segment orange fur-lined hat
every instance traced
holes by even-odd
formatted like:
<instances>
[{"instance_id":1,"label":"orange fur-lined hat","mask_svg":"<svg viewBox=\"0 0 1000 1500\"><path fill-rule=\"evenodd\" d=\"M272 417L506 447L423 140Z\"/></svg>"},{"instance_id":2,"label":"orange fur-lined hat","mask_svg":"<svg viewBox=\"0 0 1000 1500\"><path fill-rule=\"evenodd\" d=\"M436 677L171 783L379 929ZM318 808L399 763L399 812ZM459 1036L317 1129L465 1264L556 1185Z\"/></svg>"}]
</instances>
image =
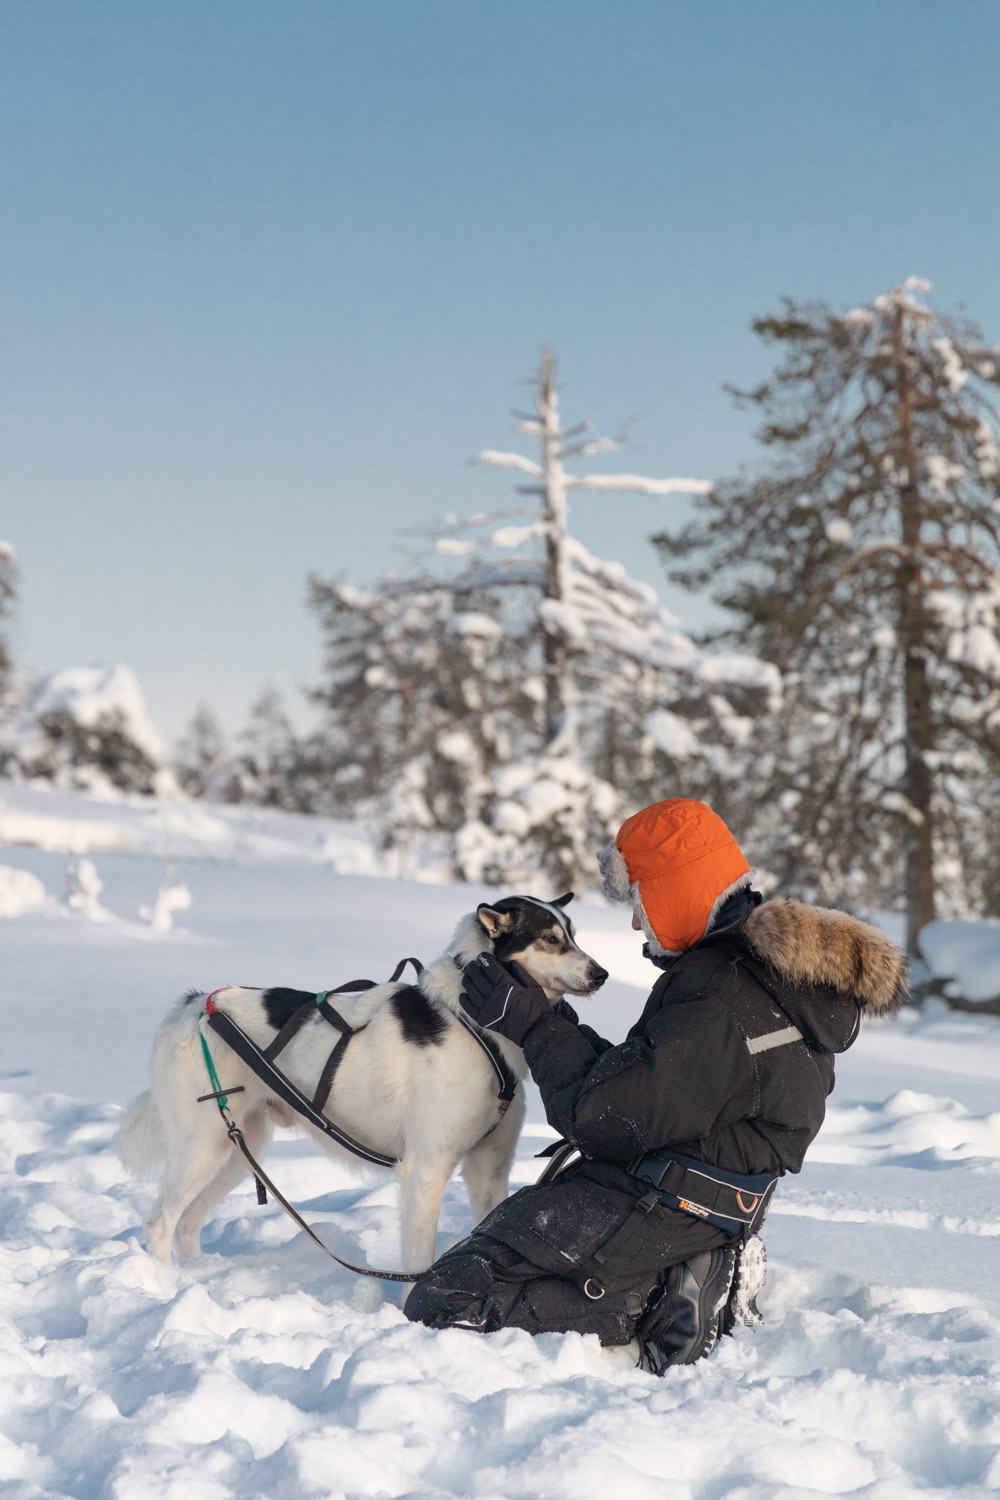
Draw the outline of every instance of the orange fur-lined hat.
<instances>
[{"instance_id":1,"label":"orange fur-lined hat","mask_svg":"<svg viewBox=\"0 0 1000 1500\"><path fill-rule=\"evenodd\" d=\"M704 937L716 913L732 894L751 883L750 868L727 824L705 804L691 799L675 798L656 803L627 819L613 842L598 853L605 893L613 900L631 903L654 954L683 952Z\"/></svg>"}]
</instances>

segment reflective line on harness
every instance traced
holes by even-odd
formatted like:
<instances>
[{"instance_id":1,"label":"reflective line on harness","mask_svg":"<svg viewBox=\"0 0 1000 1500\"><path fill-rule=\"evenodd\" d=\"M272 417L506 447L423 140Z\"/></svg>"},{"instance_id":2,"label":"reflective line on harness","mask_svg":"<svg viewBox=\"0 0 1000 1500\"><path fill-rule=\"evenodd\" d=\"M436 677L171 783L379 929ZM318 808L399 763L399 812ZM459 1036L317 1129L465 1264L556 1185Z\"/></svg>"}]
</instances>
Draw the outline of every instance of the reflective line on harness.
<instances>
[{"instance_id":1,"label":"reflective line on harness","mask_svg":"<svg viewBox=\"0 0 1000 1500\"><path fill-rule=\"evenodd\" d=\"M755 1054L793 1043L798 1040L802 1040L802 1033L795 1025L790 1026L746 1040L748 1053Z\"/></svg>"},{"instance_id":2,"label":"reflective line on harness","mask_svg":"<svg viewBox=\"0 0 1000 1500\"><path fill-rule=\"evenodd\" d=\"M490 1061L500 1086L498 1101L500 1112L499 1118L486 1134L487 1135L497 1128L504 1116L515 1094L518 1080L507 1064L498 1046L482 1032L459 1010L455 1014L460 1023L480 1047Z\"/></svg>"}]
</instances>

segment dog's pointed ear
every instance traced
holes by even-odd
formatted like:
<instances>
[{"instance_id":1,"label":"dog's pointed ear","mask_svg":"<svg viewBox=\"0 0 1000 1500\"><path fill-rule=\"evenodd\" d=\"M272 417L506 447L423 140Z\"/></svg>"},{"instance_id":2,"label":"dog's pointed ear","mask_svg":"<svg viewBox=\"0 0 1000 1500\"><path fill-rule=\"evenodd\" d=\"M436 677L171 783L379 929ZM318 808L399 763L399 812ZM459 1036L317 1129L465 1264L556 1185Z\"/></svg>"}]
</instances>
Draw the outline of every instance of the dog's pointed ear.
<instances>
[{"instance_id":1,"label":"dog's pointed ear","mask_svg":"<svg viewBox=\"0 0 1000 1500\"><path fill-rule=\"evenodd\" d=\"M513 925L513 916L508 912L502 912L485 904L480 904L477 908L477 918L491 940L494 940L503 933L510 930Z\"/></svg>"},{"instance_id":2,"label":"dog's pointed ear","mask_svg":"<svg viewBox=\"0 0 1000 1500\"><path fill-rule=\"evenodd\" d=\"M574 897L574 893L571 891L552 901L550 905L561 908L566 906Z\"/></svg>"}]
</instances>

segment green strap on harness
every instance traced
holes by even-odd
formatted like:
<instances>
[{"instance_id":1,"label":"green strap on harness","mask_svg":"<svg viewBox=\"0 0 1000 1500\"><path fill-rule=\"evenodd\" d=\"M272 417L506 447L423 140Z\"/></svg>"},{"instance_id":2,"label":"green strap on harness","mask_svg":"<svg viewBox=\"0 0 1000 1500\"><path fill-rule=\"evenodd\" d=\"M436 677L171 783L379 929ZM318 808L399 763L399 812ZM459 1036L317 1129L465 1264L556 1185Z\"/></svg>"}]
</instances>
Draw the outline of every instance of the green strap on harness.
<instances>
[{"instance_id":1,"label":"green strap on harness","mask_svg":"<svg viewBox=\"0 0 1000 1500\"><path fill-rule=\"evenodd\" d=\"M228 1099L226 1094L222 1091L222 1087L208 1046L203 1031L199 1032L202 1049L214 1095L216 1097L220 1112L224 1112L228 1107ZM199 1019L204 1019L207 1012L203 1011Z\"/></svg>"}]
</instances>

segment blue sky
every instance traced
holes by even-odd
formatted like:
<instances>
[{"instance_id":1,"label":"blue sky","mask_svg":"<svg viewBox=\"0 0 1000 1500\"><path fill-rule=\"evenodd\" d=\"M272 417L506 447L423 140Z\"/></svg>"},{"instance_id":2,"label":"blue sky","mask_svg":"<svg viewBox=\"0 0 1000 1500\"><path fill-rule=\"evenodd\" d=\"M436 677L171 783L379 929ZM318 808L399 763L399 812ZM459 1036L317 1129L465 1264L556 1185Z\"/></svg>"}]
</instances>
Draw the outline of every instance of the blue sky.
<instances>
[{"instance_id":1,"label":"blue sky","mask_svg":"<svg viewBox=\"0 0 1000 1500\"><path fill-rule=\"evenodd\" d=\"M912 273L932 279L938 306L967 312L1000 340L997 58L1000 27L998 0L660 1L294 0L155 0L0 2L0 529L22 559L22 600L12 645L30 669L122 659L139 673L155 720L172 737L202 699L234 730L265 680L295 695L318 671L317 633L302 603L307 570L365 581L403 560L395 533L446 512L504 503L509 477L466 467L478 447L508 445L509 414L545 343L559 352L566 414L610 432L631 416L633 447L609 467L717 478L756 458L747 418L734 410L721 384L753 381L767 366L747 324L786 294L853 306ZM680 499L577 497L574 526L588 546L662 585L648 533L684 515ZM689 621L704 611L663 588L664 599Z\"/></svg>"}]
</instances>

